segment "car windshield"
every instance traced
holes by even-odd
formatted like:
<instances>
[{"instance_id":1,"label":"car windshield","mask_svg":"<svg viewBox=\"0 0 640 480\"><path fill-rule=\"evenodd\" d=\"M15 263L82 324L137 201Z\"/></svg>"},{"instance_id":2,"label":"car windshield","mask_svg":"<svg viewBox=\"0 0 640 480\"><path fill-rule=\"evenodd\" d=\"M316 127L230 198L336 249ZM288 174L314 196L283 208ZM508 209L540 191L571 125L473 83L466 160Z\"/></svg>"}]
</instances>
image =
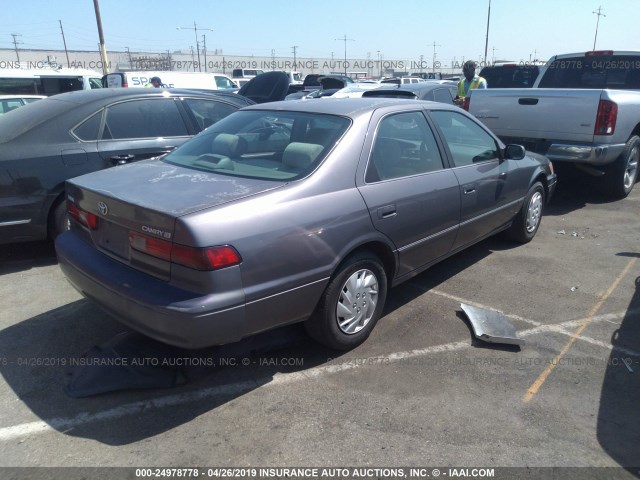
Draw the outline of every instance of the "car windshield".
<instances>
[{"instance_id":1,"label":"car windshield","mask_svg":"<svg viewBox=\"0 0 640 480\"><path fill-rule=\"evenodd\" d=\"M350 124L350 120L339 116L313 113L258 110L237 112L220 121L163 158L164 162L226 175L271 180L293 180L305 177L316 168L342 136Z\"/></svg>"}]
</instances>

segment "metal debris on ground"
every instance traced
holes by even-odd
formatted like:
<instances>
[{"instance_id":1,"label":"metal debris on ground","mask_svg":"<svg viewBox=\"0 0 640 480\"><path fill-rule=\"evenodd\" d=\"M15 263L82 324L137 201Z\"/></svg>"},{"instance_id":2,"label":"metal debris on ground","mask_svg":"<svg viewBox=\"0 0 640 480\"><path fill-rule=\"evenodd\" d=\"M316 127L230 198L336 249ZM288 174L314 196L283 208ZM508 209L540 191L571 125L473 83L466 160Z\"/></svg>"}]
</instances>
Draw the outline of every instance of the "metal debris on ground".
<instances>
[{"instance_id":1,"label":"metal debris on ground","mask_svg":"<svg viewBox=\"0 0 640 480\"><path fill-rule=\"evenodd\" d=\"M506 316L497 311L475 307L462 303L461 302L460 306L467 316L471 324L474 335L479 339L491 343L498 343L523 346L525 343L524 339L518 338L516 328Z\"/></svg>"}]
</instances>

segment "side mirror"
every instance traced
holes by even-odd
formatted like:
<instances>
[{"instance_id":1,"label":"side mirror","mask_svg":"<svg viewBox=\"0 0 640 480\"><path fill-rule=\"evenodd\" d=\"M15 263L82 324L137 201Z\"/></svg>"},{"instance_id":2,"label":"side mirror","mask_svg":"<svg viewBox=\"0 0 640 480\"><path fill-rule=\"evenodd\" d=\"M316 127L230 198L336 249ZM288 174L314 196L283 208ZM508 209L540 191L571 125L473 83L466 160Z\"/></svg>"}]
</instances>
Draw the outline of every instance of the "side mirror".
<instances>
[{"instance_id":1,"label":"side mirror","mask_svg":"<svg viewBox=\"0 0 640 480\"><path fill-rule=\"evenodd\" d=\"M504 154L504 158L507 159L519 160L524 158L526 154L525 148L523 146L515 144L510 144L505 147Z\"/></svg>"}]
</instances>

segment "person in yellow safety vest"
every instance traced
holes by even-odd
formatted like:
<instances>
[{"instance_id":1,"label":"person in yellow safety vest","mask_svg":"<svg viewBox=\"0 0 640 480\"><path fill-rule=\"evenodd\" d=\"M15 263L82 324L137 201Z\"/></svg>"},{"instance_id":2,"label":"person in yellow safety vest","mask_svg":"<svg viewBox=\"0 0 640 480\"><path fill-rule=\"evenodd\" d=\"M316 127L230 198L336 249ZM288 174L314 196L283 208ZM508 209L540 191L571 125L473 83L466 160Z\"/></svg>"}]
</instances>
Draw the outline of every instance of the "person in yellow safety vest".
<instances>
[{"instance_id":1,"label":"person in yellow safety vest","mask_svg":"<svg viewBox=\"0 0 640 480\"><path fill-rule=\"evenodd\" d=\"M487 89L487 81L482 77L475 74L475 63L472 59L463 64L463 70L464 78L459 81L457 91L457 95L453 102L457 105L462 106L465 98L470 90L475 89Z\"/></svg>"},{"instance_id":2,"label":"person in yellow safety vest","mask_svg":"<svg viewBox=\"0 0 640 480\"><path fill-rule=\"evenodd\" d=\"M156 76L155 76L151 78L149 83L145 85L145 87L150 88L160 88L162 87L162 83L160 78Z\"/></svg>"}]
</instances>

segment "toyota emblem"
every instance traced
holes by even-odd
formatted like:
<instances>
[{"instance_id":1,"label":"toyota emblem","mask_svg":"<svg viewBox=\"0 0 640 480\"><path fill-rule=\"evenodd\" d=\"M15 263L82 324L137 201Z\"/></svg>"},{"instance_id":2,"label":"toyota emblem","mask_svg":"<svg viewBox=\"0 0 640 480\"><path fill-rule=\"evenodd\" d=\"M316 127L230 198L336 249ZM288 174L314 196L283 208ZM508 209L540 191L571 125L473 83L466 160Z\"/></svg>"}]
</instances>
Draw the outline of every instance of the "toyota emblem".
<instances>
[{"instance_id":1,"label":"toyota emblem","mask_svg":"<svg viewBox=\"0 0 640 480\"><path fill-rule=\"evenodd\" d=\"M99 203L98 201L98 208L101 214L103 215L107 215L108 211L108 207L105 202L100 201Z\"/></svg>"}]
</instances>

